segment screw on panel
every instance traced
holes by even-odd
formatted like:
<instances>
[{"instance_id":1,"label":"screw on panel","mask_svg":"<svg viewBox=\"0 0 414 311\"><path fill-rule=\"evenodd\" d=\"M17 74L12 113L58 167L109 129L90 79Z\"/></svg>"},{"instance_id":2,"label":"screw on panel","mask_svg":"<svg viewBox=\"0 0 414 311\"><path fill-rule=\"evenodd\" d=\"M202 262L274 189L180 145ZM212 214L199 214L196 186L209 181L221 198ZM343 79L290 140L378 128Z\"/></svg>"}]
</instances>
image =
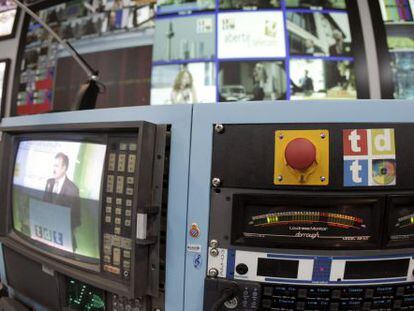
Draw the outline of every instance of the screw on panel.
<instances>
[{"instance_id":1,"label":"screw on panel","mask_svg":"<svg viewBox=\"0 0 414 311\"><path fill-rule=\"evenodd\" d=\"M279 138L281 141L284 137L283 133L280 133L279 136Z\"/></svg>"},{"instance_id":2,"label":"screw on panel","mask_svg":"<svg viewBox=\"0 0 414 311\"><path fill-rule=\"evenodd\" d=\"M325 133L321 133L320 136L322 139L326 138L326 134Z\"/></svg>"},{"instance_id":3,"label":"screw on panel","mask_svg":"<svg viewBox=\"0 0 414 311\"><path fill-rule=\"evenodd\" d=\"M213 239L212 239L209 244L211 248L217 248L219 243L218 242L217 240Z\"/></svg>"},{"instance_id":4,"label":"screw on panel","mask_svg":"<svg viewBox=\"0 0 414 311\"><path fill-rule=\"evenodd\" d=\"M210 270L209 268L208 274L209 276L214 278L218 276L218 270L215 268L211 268Z\"/></svg>"},{"instance_id":5,"label":"screw on panel","mask_svg":"<svg viewBox=\"0 0 414 311\"><path fill-rule=\"evenodd\" d=\"M278 179L279 183L280 182L283 180L283 176L281 175L279 175L277 179Z\"/></svg>"},{"instance_id":6,"label":"screw on panel","mask_svg":"<svg viewBox=\"0 0 414 311\"><path fill-rule=\"evenodd\" d=\"M224 126L221 124L216 124L215 127L215 131L218 133L223 133L224 131Z\"/></svg>"},{"instance_id":7,"label":"screw on panel","mask_svg":"<svg viewBox=\"0 0 414 311\"><path fill-rule=\"evenodd\" d=\"M220 186L221 184L221 180L218 178L216 177L212 179L212 183L213 187L217 187L216 188Z\"/></svg>"},{"instance_id":8,"label":"screw on panel","mask_svg":"<svg viewBox=\"0 0 414 311\"><path fill-rule=\"evenodd\" d=\"M210 255L214 257L218 256L219 252L216 248L212 248L210 251Z\"/></svg>"},{"instance_id":9,"label":"screw on panel","mask_svg":"<svg viewBox=\"0 0 414 311\"><path fill-rule=\"evenodd\" d=\"M321 182L325 182L326 178L323 176L320 177Z\"/></svg>"}]
</instances>

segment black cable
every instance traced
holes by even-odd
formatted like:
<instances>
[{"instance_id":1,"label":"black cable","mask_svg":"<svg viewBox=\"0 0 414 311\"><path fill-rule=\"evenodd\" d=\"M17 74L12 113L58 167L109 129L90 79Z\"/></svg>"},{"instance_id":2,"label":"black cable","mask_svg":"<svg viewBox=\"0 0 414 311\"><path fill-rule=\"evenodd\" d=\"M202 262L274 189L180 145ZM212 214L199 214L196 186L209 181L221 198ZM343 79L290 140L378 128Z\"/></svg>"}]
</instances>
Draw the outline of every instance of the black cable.
<instances>
[{"instance_id":1,"label":"black cable","mask_svg":"<svg viewBox=\"0 0 414 311\"><path fill-rule=\"evenodd\" d=\"M239 289L237 285L236 284L232 284L232 287L228 288L225 288L221 293L221 295L218 300L216 300L211 309L211 311L219 311L223 304L227 301L237 296Z\"/></svg>"}]
</instances>

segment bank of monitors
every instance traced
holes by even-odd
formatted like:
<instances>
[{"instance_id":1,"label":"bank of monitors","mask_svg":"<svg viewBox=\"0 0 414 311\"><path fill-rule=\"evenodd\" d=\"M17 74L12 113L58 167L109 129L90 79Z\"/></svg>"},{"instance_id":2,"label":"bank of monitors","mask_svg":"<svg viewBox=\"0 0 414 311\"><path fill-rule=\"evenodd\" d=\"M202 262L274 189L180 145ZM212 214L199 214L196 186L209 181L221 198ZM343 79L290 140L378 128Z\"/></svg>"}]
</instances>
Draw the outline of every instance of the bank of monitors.
<instances>
[{"instance_id":1,"label":"bank of monitors","mask_svg":"<svg viewBox=\"0 0 414 311\"><path fill-rule=\"evenodd\" d=\"M12 0L5 0L0 2L0 40L8 39L13 37L16 30L17 23L18 19L18 12L17 7Z\"/></svg>"},{"instance_id":2,"label":"bank of monitors","mask_svg":"<svg viewBox=\"0 0 414 311\"><path fill-rule=\"evenodd\" d=\"M376 37L377 49L379 56L383 98L408 99L414 99L414 87L411 81L414 77L414 1L410 0L377 0L370 2L371 12Z\"/></svg>"},{"instance_id":3,"label":"bank of monitors","mask_svg":"<svg viewBox=\"0 0 414 311\"><path fill-rule=\"evenodd\" d=\"M85 55L85 47L87 51L86 56L93 67L100 71L100 79L109 86L108 92L114 96L109 99L99 99L97 108L119 106L130 106L132 102L136 105L148 104L149 100L151 55L151 38L154 27L154 0L132 0L122 1L108 0L102 1L90 0L86 1L72 0L59 4L51 5L38 11L39 16L64 39L69 41L80 53ZM20 44L21 63L20 74L20 81L16 82L16 106L12 107L11 115L20 115L40 113L52 110L69 110L68 96L62 96L66 98L63 102L61 94L65 92L70 93L70 97L75 96L78 89L71 83L69 88L67 82L63 86L54 82L66 76L78 76L83 83L86 78L77 64L71 63L65 55L59 52L61 48L46 30L32 19L26 19L22 31L23 35ZM119 66L112 66L110 74L106 70L105 65L115 63ZM132 94L130 88L140 89L140 95ZM135 53L136 57L132 59L127 54ZM117 50L122 46L122 52L113 50ZM60 93L56 97L56 88ZM129 67L135 69L128 72ZM136 64L141 65L137 69Z\"/></svg>"},{"instance_id":4,"label":"bank of monitors","mask_svg":"<svg viewBox=\"0 0 414 311\"><path fill-rule=\"evenodd\" d=\"M8 165L2 168L2 195L4 199L1 209L5 216L1 226L3 245L29 260L48 267L67 277L75 277L90 285L130 299L149 296L158 296L161 276L160 268L161 236L161 212L162 189L166 127L142 122L111 127L107 124L92 126L77 126L59 130L41 129L15 133L5 130L2 145L2 161ZM72 298L79 288L74 285L68 289ZM6 259L5 266L11 265Z\"/></svg>"},{"instance_id":5,"label":"bank of monitors","mask_svg":"<svg viewBox=\"0 0 414 311\"><path fill-rule=\"evenodd\" d=\"M222 0L218 1L161 1L158 6L153 54L153 67L151 97L151 104L202 103L233 101L252 101L294 99L341 99L364 98L368 96L366 75L362 74L365 69L365 56L361 36L358 8L350 2L343 1L256 1L252 0L240 1Z\"/></svg>"}]
</instances>

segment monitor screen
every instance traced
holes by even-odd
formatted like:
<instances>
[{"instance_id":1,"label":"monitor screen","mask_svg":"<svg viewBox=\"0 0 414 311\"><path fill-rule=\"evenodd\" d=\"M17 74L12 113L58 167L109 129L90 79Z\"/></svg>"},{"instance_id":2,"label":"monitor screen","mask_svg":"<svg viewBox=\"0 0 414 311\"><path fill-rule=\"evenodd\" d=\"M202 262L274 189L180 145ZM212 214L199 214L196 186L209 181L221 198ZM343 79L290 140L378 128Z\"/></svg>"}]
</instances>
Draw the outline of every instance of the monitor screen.
<instances>
[{"instance_id":1,"label":"monitor screen","mask_svg":"<svg viewBox=\"0 0 414 311\"><path fill-rule=\"evenodd\" d=\"M217 37L218 51L218 58L222 59L245 58L282 58L286 56L284 23L283 18L283 14L280 10L275 12L253 12L221 13L218 17L218 33Z\"/></svg>"},{"instance_id":2,"label":"monitor screen","mask_svg":"<svg viewBox=\"0 0 414 311\"><path fill-rule=\"evenodd\" d=\"M7 66L7 62L5 61L0 61L0 104L1 104L4 102L2 101L3 97L3 93L6 91L2 88L4 88L6 79L7 79L6 74Z\"/></svg>"},{"instance_id":3,"label":"monitor screen","mask_svg":"<svg viewBox=\"0 0 414 311\"><path fill-rule=\"evenodd\" d=\"M378 0L376 1L369 1L376 39L381 74L380 78L382 83L381 88L383 98L405 99L410 100L414 99L414 86L412 82L414 75L414 0ZM379 27L382 23L383 27Z\"/></svg>"},{"instance_id":4,"label":"monitor screen","mask_svg":"<svg viewBox=\"0 0 414 311\"><path fill-rule=\"evenodd\" d=\"M16 9L6 10L1 10L4 8L0 7L0 38L3 37L7 37L13 34L14 23L15 19L17 10Z\"/></svg>"},{"instance_id":5,"label":"monitor screen","mask_svg":"<svg viewBox=\"0 0 414 311\"><path fill-rule=\"evenodd\" d=\"M106 150L106 145L85 142L40 140L24 140L19 143L14 168L12 198L13 227L16 232L25 238L29 239L38 247L65 256L96 262L100 259L100 220L101 210L100 206L101 188L101 183Z\"/></svg>"},{"instance_id":6,"label":"monitor screen","mask_svg":"<svg viewBox=\"0 0 414 311\"><path fill-rule=\"evenodd\" d=\"M211 103L215 102L216 95L215 78L215 65L211 62L197 62L184 65L178 64L154 66L152 74L151 105L176 104L184 104Z\"/></svg>"}]
</instances>

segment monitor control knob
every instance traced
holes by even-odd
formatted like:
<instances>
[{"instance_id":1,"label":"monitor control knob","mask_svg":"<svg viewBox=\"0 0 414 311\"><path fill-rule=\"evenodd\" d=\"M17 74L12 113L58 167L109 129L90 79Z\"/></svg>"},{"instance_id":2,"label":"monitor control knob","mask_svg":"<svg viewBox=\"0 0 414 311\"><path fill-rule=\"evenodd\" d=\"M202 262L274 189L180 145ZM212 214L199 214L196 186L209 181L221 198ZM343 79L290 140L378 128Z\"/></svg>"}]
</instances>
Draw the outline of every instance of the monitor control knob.
<instances>
[{"instance_id":1,"label":"monitor control knob","mask_svg":"<svg viewBox=\"0 0 414 311\"><path fill-rule=\"evenodd\" d=\"M303 171L309 168L315 162L316 158L316 148L313 143L309 140L305 138L296 138L289 142L286 147L285 152L285 158L288 165L292 168L296 170Z\"/></svg>"},{"instance_id":2,"label":"monitor control knob","mask_svg":"<svg viewBox=\"0 0 414 311\"><path fill-rule=\"evenodd\" d=\"M238 300L237 297L234 297L232 298L231 299L226 301L225 303L224 301L224 306L228 309L234 310L233 309L237 308L238 304Z\"/></svg>"},{"instance_id":3,"label":"monitor control knob","mask_svg":"<svg viewBox=\"0 0 414 311\"><path fill-rule=\"evenodd\" d=\"M242 263L241 263L236 266L236 272L240 275L245 275L248 271L248 266L246 264Z\"/></svg>"}]
</instances>

